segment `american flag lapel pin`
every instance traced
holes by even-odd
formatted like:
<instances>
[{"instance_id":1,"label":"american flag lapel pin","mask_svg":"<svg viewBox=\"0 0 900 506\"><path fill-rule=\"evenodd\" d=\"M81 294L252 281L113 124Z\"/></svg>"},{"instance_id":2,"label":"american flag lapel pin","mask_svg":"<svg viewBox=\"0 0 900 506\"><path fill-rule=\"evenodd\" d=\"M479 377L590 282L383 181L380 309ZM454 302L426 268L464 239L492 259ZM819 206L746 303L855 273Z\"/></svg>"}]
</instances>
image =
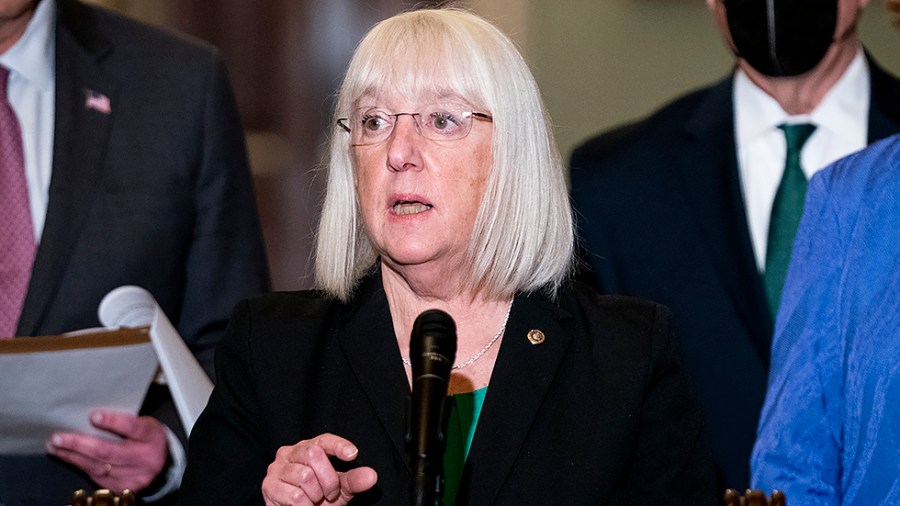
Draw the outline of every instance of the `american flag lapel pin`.
<instances>
[{"instance_id":1,"label":"american flag lapel pin","mask_svg":"<svg viewBox=\"0 0 900 506\"><path fill-rule=\"evenodd\" d=\"M94 110L107 115L111 113L111 106L109 97L96 91L87 89L85 92L86 97L85 104L85 108Z\"/></svg>"}]
</instances>

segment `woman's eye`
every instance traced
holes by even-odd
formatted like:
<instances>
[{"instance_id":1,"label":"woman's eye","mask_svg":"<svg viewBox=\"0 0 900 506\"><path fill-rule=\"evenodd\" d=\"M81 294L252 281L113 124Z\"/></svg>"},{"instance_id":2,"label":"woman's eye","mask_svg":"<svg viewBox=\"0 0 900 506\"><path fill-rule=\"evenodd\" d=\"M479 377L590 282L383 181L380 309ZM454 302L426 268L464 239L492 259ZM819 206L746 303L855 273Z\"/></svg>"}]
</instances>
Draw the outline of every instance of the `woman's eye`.
<instances>
[{"instance_id":1,"label":"woman's eye","mask_svg":"<svg viewBox=\"0 0 900 506\"><path fill-rule=\"evenodd\" d=\"M381 129L385 126L387 122L382 116L378 115L367 115L362 118L362 125L366 130L373 131L377 131Z\"/></svg>"},{"instance_id":2,"label":"woman's eye","mask_svg":"<svg viewBox=\"0 0 900 506\"><path fill-rule=\"evenodd\" d=\"M431 116L431 120L433 127L437 130L445 130L454 128L456 126L456 122L453 115L450 113L443 112L445 113L433 113Z\"/></svg>"}]
</instances>

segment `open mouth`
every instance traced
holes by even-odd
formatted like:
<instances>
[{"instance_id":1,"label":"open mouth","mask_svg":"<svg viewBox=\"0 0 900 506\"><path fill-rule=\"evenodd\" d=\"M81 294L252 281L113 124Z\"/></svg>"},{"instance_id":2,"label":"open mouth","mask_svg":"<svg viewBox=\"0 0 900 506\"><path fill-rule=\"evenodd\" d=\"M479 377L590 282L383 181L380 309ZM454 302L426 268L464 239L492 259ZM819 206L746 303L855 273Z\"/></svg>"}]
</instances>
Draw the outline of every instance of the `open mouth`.
<instances>
[{"instance_id":1,"label":"open mouth","mask_svg":"<svg viewBox=\"0 0 900 506\"><path fill-rule=\"evenodd\" d=\"M408 215L422 213L432 208L432 206L418 201L396 201L392 207L394 214L402 216L403 215Z\"/></svg>"}]
</instances>

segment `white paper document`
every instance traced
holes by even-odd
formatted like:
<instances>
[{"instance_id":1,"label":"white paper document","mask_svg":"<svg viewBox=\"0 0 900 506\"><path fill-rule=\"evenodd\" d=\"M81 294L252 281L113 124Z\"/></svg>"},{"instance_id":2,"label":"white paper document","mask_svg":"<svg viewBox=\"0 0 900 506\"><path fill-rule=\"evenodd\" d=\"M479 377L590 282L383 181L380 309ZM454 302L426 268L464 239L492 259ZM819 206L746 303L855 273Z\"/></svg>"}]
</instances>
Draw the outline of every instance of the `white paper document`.
<instances>
[{"instance_id":1,"label":"white paper document","mask_svg":"<svg viewBox=\"0 0 900 506\"><path fill-rule=\"evenodd\" d=\"M150 336L181 421L188 435L205 406L213 388L212 382L151 294L142 288L135 286L122 286L110 292L101 303L99 310L100 321L107 327L130 327L150 325Z\"/></svg>"},{"instance_id":2,"label":"white paper document","mask_svg":"<svg viewBox=\"0 0 900 506\"><path fill-rule=\"evenodd\" d=\"M212 383L150 293L137 286L123 286L112 291L103 299L98 310L103 329L88 329L60 336L30 337L0 340L0 454L37 454L45 452L44 444L52 433L59 431L78 431L114 439L111 434L93 429L89 422L89 414L95 408L137 414L151 382L161 368L182 422L188 434L212 392Z\"/></svg>"},{"instance_id":3,"label":"white paper document","mask_svg":"<svg viewBox=\"0 0 900 506\"><path fill-rule=\"evenodd\" d=\"M156 355L149 338L149 330L145 328L116 331L101 330L77 335L21 338L0 341L0 454L37 454L45 452L44 444L55 431L76 431L112 438L111 434L94 429L89 422L89 414L94 409L105 409L134 414L138 412L148 387L158 367Z\"/></svg>"}]
</instances>

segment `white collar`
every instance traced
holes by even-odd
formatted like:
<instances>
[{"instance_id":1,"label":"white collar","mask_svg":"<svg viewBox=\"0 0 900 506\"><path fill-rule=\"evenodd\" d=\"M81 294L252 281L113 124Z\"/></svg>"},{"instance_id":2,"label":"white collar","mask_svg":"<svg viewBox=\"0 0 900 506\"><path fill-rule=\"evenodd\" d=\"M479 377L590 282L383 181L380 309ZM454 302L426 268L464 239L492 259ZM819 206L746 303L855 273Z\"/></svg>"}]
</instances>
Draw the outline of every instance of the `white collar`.
<instances>
[{"instance_id":1,"label":"white collar","mask_svg":"<svg viewBox=\"0 0 900 506\"><path fill-rule=\"evenodd\" d=\"M738 145L747 145L754 140L769 133L781 123L790 123L811 122L817 125L817 129L828 130L838 138L852 139L867 131L867 115L858 112L869 110L871 89L868 68L862 49L859 48L852 62L841 77L827 93L816 109L807 115L790 115L781 108L777 101L751 81L743 70L736 71L734 83L736 125L736 134Z\"/></svg>"}]
</instances>

